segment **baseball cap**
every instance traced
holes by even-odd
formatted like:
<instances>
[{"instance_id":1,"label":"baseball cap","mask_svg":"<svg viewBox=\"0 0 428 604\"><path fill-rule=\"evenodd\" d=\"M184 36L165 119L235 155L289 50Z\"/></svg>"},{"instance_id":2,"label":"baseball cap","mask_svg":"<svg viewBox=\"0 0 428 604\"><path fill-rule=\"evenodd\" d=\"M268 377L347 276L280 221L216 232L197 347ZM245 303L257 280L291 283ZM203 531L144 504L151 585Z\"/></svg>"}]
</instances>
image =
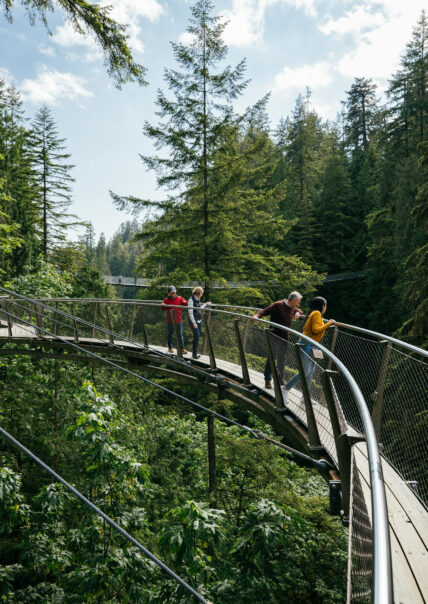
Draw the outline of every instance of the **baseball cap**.
<instances>
[{"instance_id":1,"label":"baseball cap","mask_svg":"<svg viewBox=\"0 0 428 604\"><path fill-rule=\"evenodd\" d=\"M168 287L168 293L172 293L176 292L176 290L175 286L172 285Z\"/></svg>"}]
</instances>

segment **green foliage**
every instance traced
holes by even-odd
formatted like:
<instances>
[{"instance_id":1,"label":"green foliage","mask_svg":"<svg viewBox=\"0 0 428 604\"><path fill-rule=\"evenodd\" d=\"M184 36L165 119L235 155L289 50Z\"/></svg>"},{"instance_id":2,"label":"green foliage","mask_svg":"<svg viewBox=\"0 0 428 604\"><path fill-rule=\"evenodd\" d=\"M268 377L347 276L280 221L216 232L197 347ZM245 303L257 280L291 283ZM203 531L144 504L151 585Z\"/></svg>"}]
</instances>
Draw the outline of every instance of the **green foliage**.
<instances>
[{"instance_id":1,"label":"green foliage","mask_svg":"<svg viewBox=\"0 0 428 604\"><path fill-rule=\"evenodd\" d=\"M321 478L298 468L276 449L241 434L239 430L215 421L218 462L218 482L220 509L211 509L208 505L206 419L189 414L185 406L173 405L166 395L152 387L142 388L141 383L107 369L97 369L95 378L105 394L88 381L79 387L89 372L88 368L45 360L5 357L0 366L2 424L35 452L202 593L216 601L267 601L273 592L283 599L301 593L302 601L337 602L345 587L343 577L346 570L344 532L336 521L327 516L326 488ZM0 541L0 593L10 602L52 601L63 602L188 602L190 596L82 505L62 485L49 482L49 477L4 441L0 455L8 461L0 472L0 513L7 542ZM252 571L248 573L249 541L257 543ZM278 563L275 590L268 576ZM307 567L295 576L292 569L298 562ZM260 420L249 418L250 423L269 432ZM294 528L284 527L283 516L291 518ZM323 544L322 554L316 557L316 543ZM322 578L316 571L322 563ZM334 581L329 570L334 565ZM205 405L213 403L200 397Z\"/></svg>"},{"instance_id":2,"label":"green foliage","mask_svg":"<svg viewBox=\"0 0 428 604\"><path fill-rule=\"evenodd\" d=\"M68 297L72 292L72 274L65 272L60 272L51 264L39 257L36 266L30 268L28 273L15 278L5 283L4 286L9 289L16 291L22 295L33 297Z\"/></svg>"},{"instance_id":3,"label":"green foliage","mask_svg":"<svg viewBox=\"0 0 428 604\"><path fill-rule=\"evenodd\" d=\"M58 4L68 22L72 25L75 31L80 34L91 33L103 51L108 72L113 77L118 88L125 82L134 81L142 85L148 84L144 78L146 69L133 60L127 41L126 27L115 22L109 15L111 7L107 6L101 6L93 2L85 0L59 0ZM57 8L48 0L21 0L21 4L25 7L31 24L35 23L38 16L48 28L47 14ZM1 0L6 18L12 23L12 10L15 0Z\"/></svg>"}]
</instances>

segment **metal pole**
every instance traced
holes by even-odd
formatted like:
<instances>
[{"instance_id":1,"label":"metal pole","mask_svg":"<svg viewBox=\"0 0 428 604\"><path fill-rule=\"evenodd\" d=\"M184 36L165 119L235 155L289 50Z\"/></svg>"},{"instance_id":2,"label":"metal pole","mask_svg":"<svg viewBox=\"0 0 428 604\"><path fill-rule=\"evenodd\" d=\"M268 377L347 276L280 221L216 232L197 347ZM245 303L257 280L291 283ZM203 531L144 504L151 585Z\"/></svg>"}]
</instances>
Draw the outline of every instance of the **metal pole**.
<instances>
[{"instance_id":1,"label":"metal pole","mask_svg":"<svg viewBox=\"0 0 428 604\"><path fill-rule=\"evenodd\" d=\"M245 353L239 328L239 319L234 320L234 327L238 346L240 357L242 372L243 382L244 386L251 386L251 382L250 379L246 360Z\"/></svg>"},{"instance_id":2,"label":"metal pole","mask_svg":"<svg viewBox=\"0 0 428 604\"><path fill-rule=\"evenodd\" d=\"M204 345L209 347L208 348L209 355L210 361L210 368L212 371L216 371L217 369L214 351L210 330L210 328L208 322L205 325L205 334Z\"/></svg>"},{"instance_id":3,"label":"metal pole","mask_svg":"<svg viewBox=\"0 0 428 604\"><path fill-rule=\"evenodd\" d=\"M114 338L112 334L109 310L108 311L108 307L107 303L105 307L106 321L107 321L109 341L110 345L114 345Z\"/></svg>"},{"instance_id":4,"label":"metal pole","mask_svg":"<svg viewBox=\"0 0 428 604\"><path fill-rule=\"evenodd\" d=\"M133 333L133 327L135 316L136 305L134 303L132 306L131 315L129 332L128 337L130 339L132 339Z\"/></svg>"},{"instance_id":5,"label":"metal pole","mask_svg":"<svg viewBox=\"0 0 428 604\"><path fill-rule=\"evenodd\" d=\"M314 451L323 451L323 448L321 444L317 426L315 417L310 396L310 392L307 384L301 354L302 354L301 347L305 344L295 344L294 348L302 389L304 402L306 411L310 449Z\"/></svg>"},{"instance_id":6,"label":"metal pole","mask_svg":"<svg viewBox=\"0 0 428 604\"><path fill-rule=\"evenodd\" d=\"M53 328L52 330L54 335L56 335L57 325L57 315L58 305L58 301L56 301L55 304L54 317L53 324Z\"/></svg>"},{"instance_id":7,"label":"metal pole","mask_svg":"<svg viewBox=\"0 0 428 604\"><path fill-rule=\"evenodd\" d=\"M336 447L341 481L342 501L342 507L344 516L349 517L350 493L351 463L351 445L347 437L346 428L341 420L341 414L338 409L337 402L334 396L331 380L331 375L337 375L337 372L333 372L329 370L326 370L321 373L321 381L329 413Z\"/></svg>"},{"instance_id":8,"label":"metal pole","mask_svg":"<svg viewBox=\"0 0 428 604\"><path fill-rule=\"evenodd\" d=\"M264 333L265 338L268 357L270 362L272 374L274 385L274 389L275 399L277 407L276 411L281 411L286 410L282 393L277 369L275 356L273 352L270 336L273 335L271 331L265 328ZM286 345L285 340L283 345Z\"/></svg>"},{"instance_id":9,"label":"metal pole","mask_svg":"<svg viewBox=\"0 0 428 604\"><path fill-rule=\"evenodd\" d=\"M333 354L335 349L338 333L338 329L337 325L333 325L333 333L331 341L330 350ZM328 359L327 365L327 369L330 370L332 366L332 358L331 355Z\"/></svg>"},{"instance_id":10,"label":"metal pole","mask_svg":"<svg viewBox=\"0 0 428 604\"><path fill-rule=\"evenodd\" d=\"M145 325L141 308L140 306L138 309L138 315L140 319L141 326L142 332L143 342L145 347L148 348L148 343L147 336L145 328Z\"/></svg>"},{"instance_id":11,"label":"metal pole","mask_svg":"<svg viewBox=\"0 0 428 604\"><path fill-rule=\"evenodd\" d=\"M96 302L94 303L93 322L93 326L91 336L93 338L95 338L96 333L96 329L95 329L97 313L98 306L98 302Z\"/></svg>"},{"instance_id":12,"label":"metal pole","mask_svg":"<svg viewBox=\"0 0 428 604\"><path fill-rule=\"evenodd\" d=\"M171 315L173 323L175 336L177 341L177 354L179 358L183 358L183 354L182 350L181 343L179 336L179 332L175 317L175 308L172 312L171 310Z\"/></svg>"},{"instance_id":13,"label":"metal pole","mask_svg":"<svg viewBox=\"0 0 428 604\"><path fill-rule=\"evenodd\" d=\"M73 329L73 338L75 343L77 343L79 342L77 326L75 319L74 318L72 319ZM73 316L74 317L74 303L71 303L70 307L71 309L71 313Z\"/></svg>"}]
</instances>

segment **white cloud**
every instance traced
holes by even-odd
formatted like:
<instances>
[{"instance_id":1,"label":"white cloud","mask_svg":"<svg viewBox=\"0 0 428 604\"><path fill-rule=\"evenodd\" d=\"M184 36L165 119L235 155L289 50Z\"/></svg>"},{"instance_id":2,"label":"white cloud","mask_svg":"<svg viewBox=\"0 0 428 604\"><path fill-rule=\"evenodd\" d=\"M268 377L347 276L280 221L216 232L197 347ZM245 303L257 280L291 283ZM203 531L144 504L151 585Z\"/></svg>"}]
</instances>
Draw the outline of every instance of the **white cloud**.
<instances>
[{"instance_id":1,"label":"white cloud","mask_svg":"<svg viewBox=\"0 0 428 604\"><path fill-rule=\"evenodd\" d=\"M80 46L92 48L96 48L96 43L94 37L89 34L82 34L75 30L70 22L67 22L63 25L58 27L55 34L51 37L53 41L63 47L70 48L68 47Z\"/></svg>"},{"instance_id":2,"label":"white cloud","mask_svg":"<svg viewBox=\"0 0 428 604\"><path fill-rule=\"evenodd\" d=\"M307 85L312 90L319 88L328 86L332 81L332 66L326 62L318 62L311 65L305 65L297 67L284 67L282 71L275 76L273 92L282 92L292 90L304 91Z\"/></svg>"},{"instance_id":3,"label":"white cloud","mask_svg":"<svg viewBox=\"0 0 428 604\"><path fill-rule=\"evenodd\" d=\"M229 22L224 33L224 38L227 45L232 46L245 47L254 44L259 44L263 42L266 11L275 4L290 5L297 9L303 9L309 16L316 17L315 4L316 0L233 0L232 9L223 11L222 16Z\"/></svg>"},{"instance_id":4,"label":"white cloud","mask_svg":"<svg viewBox=\"0 0 428 604\"><path fill-rule=\"evenodd\" d=\"M55 49L51 46L47 46L40 44L38 47L39 52L45 55L50 57L54 57L55 55Z\"/></svg>"},{"instance_id":5,"label":"white cloud","mask_svg":"<svg viewBox=\"0 0 428 604\"><path fill-rule=\"evenodd\" d=\"M195 40L195 36L192 34L188 32L183 32L179 37L178 39L180 43L184 44L182 45L190 46L193 42Z\"/></svg>"},{"instance_id":6,"label":"white cloud","mask_svg":"<svg viewBox=\"0 0 428 604\"><path fill-rule=\"evenodd\" d=\"M411 37L412 31L422 10L426 5L426 0L378 0L366 0L363 6L355 6L343 16L335 21L331 20L320 28L324 33L345 34L353 33L355 40L354 45L337 63L339 73L347 77L367 77L380 80L389 78L399 65L400 56Z\"/></svg>"},{"instance_id":7,"label":"white cloud","mask_svg":"<svg viewBox=\"0 0 428 604\"><path fill-rule=\"evenodd\" d=\"M371 28L382 25L385 21L385 16L379 11L374 13L370 11L368 5L360 5L349 11L343 16L335 20L331 19L324 25L319 28L325 35L337 34L341 35L350 34L356 34L360 32L364 29Z\"/></svg>"},{"instance_id":8,"label":"white cloud","mask_svg":"<svg viewBox=\"0 0 428 604\"><path fill-rule=\"evenodd\" d=\"M56 70L50 70L44 65L39 72L36 79L25 79L20 86L24 99L34 104L40 104L45 103L49 105L58 105L61 100L67 100L78 101L81 99L92 97L93 93L84 87L85 81L82 77L73 74L60 72Z\"/></svg>"}]
</instances>

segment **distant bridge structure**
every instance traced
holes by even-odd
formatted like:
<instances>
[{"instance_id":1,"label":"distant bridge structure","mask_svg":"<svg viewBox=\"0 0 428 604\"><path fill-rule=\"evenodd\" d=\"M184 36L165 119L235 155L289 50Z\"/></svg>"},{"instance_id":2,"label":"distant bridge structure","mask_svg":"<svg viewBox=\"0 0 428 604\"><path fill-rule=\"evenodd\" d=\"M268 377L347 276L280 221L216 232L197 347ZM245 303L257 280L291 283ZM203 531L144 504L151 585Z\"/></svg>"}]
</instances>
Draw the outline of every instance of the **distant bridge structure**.
<instances>
[{"instance_id":1,"label":"distant bridge structure","mask_svg":"<svg viewBox=\"0 0 428 604\"><path fill-rule=\"evenodd\" d=\"M129 286L141 288L151 287L156 280L153 279L134 277L104 275L102 277L106 284L118 286ZM238 289L246 287L258 287L271 284L265 281L228 281L223 284L215 282L211 284L211 289ZM350 272L346 273L334 274L326 277L323 283L348 280L360 278L362 274L361 272ZM195 281L179 285L180 289L192 289L201 283ZM167 287L171 283L166 283L158 287Z\"/></svg>"},{"instance_id":2,"label":"distant bridge structure","mask_svg":"<svg viewBox=\"0 0 428 604\"><path fill-rule=\"evenodd\" d=\"M128 368L145 376L163 376L215 393L220 400L228 399L265 420L282 440L285 448L293 448L296 461L315 467L330 482L331 512L340 514L349 528L348 583L347 602L374 602L378 604L426 602L428 594L428 519L426 505L428 497L426 418L428 413L428 353L412 345L363 328L342 324L328 330L320 347L325 358L314 360L315 372L309 388L305 379L299 342L302 323L297 322L288 330L289 342L286 352L286 377L300 372L300 386L291 390L288 403L284 404L274 352L276 335L270 330L274 325L264 320L252 321L250 316L255 310L241 307L204 310L204 333L199 360L188 359L180 347L172 355L167 350L165 314L157 303L138 300L56 299L32 300L3 289L4 296L0 301L0 355L20 355L87 362L114 363L118 371ZM265 388L263 369L265 358L270 358L273 369L273 391ZM187 328L186 308L180 307ZM185 337L189 345L191 336L185 329Z\"/></svg>"}]
</instances>

